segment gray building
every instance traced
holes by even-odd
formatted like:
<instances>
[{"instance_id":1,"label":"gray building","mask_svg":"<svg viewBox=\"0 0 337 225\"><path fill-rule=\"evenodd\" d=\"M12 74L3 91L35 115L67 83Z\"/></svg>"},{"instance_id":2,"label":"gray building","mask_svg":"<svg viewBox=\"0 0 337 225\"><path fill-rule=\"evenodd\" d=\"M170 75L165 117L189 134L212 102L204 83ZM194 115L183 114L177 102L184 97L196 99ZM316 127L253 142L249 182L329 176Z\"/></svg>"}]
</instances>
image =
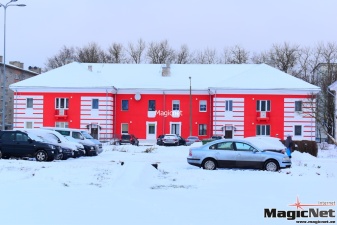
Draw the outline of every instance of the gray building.
<instances>
[{"instance_id":1,"label":"gray building","mask_svg":"<svg viewBox=\"0 0 337 225\"><path fill-rule=\"evenodd\" d=\"M24 63L17 61L10 61L9 64L6 64L6 84L3 88L4 76L4 71L3 56L0 56L0 88L1 86L0 95L0 123L0 130L5 130L12 129L13 119L13 110L14 104L13 100L14 92L7 87L11 84L30 78L37 75L41 73L41 68L28 66L28 70L24 69ZM2 123L3 107L3 101L5 101L5 127ZM3 95L4 89L5 87L5 99Z\"/></svg>"}]
</instances>

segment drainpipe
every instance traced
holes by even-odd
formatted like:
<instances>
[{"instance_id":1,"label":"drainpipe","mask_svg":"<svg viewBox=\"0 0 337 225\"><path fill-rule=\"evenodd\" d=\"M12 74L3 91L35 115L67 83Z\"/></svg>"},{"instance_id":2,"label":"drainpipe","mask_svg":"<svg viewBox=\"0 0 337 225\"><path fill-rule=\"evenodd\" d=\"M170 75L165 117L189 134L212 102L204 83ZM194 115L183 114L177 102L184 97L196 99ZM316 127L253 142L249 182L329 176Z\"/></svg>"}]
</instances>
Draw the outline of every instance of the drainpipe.
<instances>
[{"instance_id":1,"label":"drainpipe","mask_svg":"<svg viewBox=\"0 0 337 225\"><path fill-rule=\"evenodd\" d=\"M214 123L215 131L214 135L216 133L217 135L216 121L217 121L216 114L216 109L217 111L216 104L216 94L217 94L215 89L215 96L213 101L214 103L214 110L215 108L214 115Z\"/></svg>"},{"instance_id":2,"label":"drainpipe","mask_svg":"<svg viewBox=\"0 0 337 225\"><path fill-rule=\"evenodd\" d=\"M210 89L208 89L209 97L209 125L210 129L208 129L212 131L210 135L211 136L213 135L213 131L212 118L212 110L211 97L211 93Z\"/></svg>"},{"instance_id":3,"label":"drainpipe","mask_svg":"<svg viewBox=\"0 0 337 225\"><path fill-rule=\"evenodd\" d=\"M107 133L108 129L107 130L108 124L107 126L108 120L108 103L107 105L108 101L108 91L106 88L106 105L105 103L106 107L106 114L105 112L106 116L105 127L106 127L105 136L105 141L109 140L108 139Z\"/></svg>"},{"instance_id":4,"label":"drainpipe","mask_svg":"<svg viewBox=\"0 0 337 225\"><path fill-rule=\"evenodd\" d=\"M115 138L114 136L116 136L116 107L117 103L116 105L117 95L118 90L117 88L113 86L113 88L115 91L114 99L113 103L113 137L111 138Z\"/></svg>"},{"instance_id":5,"label":"drainpipe","mask_svg":"<svg viewBox=\"0 0 337 225\"><path fill-rule=\"evenodd\" d=\"M166 109L166 94L164 90L163 93L163 105L164 103L163 108L164 113ZM163 129L163 136L165 133L165 116L163 116L163 126L162 131Z\"/></svg>"},{"instance_id":6,"label":"drainpipe","mask_svg":"<svg viewBox=\"0 0 337 225\"><path fill-rule=\"evenodd\" d=\"M335 118L336 114L335 116L336 112L336 98L335 94L330 91L328 87L327 89L327 92L333 96L334 98L334 107L335 107L334 111L333 120L332 135L334 139L336 139L335 134Z\"/></svg>"}]
</instances>

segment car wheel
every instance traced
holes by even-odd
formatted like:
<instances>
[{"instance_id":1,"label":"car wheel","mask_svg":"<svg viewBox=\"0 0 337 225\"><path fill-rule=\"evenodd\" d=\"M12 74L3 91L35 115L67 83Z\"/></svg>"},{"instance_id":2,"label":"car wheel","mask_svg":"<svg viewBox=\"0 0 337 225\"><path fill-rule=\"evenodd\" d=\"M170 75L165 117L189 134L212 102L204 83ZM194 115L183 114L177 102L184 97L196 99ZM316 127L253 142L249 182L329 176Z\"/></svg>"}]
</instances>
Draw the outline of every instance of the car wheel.
<instances>
[{"instance_id":1,"label":"car wheel","mask_svg":"<svg viewBox=\"0 0 337 225\"><path fill-rule=\"evenodd\" d=\"M35 155L36 160L39 161L47 161L48 157L47 153L43 150L38 150Z\"/></svg>"},{"instance_id":2,"label":"car wheel","mask_svg":"<svg viewBox=\"0 0 337 225\"><path fill-rule=\"evenodd\" d=\"M270 160L266 161L266 162L264 166L264 168L267 172L268 171L274 172L279 170L279 166L277 161L273 160Z\"/></svg>"},{"instance_id":3,"label":"car wheel","mask_svg":"<svg viewBox=\"0 0 337 225\"><path fill-rule=\"evenodd\" d=\"M217 168L217 164L216 164L215 160L211 159L205 159L202 165L203 169L208 170L215 170Z\"/></svg>"},{"instance_id":4,"label":"car wheel","mask_svg":"<svg viewBox=\"0 0 337 225\"><path fill-rule=\"evenodd\" d=\"M59 160L63 159L64 156L63 153L60 153L57 158L57 160Z\"/></svg>"}]
</instances>

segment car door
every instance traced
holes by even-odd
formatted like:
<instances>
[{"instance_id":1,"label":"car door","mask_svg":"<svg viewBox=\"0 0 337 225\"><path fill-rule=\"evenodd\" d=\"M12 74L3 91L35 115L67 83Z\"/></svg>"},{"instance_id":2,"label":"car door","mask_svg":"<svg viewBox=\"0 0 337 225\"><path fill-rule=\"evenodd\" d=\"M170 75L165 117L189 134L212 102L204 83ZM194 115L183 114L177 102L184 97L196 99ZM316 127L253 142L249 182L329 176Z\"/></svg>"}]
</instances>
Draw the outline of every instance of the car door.
<instances>
[{"instance_id":1,"label":"car door","mask_svg":"<svg viewBox=\"0 0 337 225\"><path fill-rule=\"evenodd\" d=\"M235 142L235 147L237 155L236 156L236 161L237 167L242 168L260 168L261 166L261 158L259 152L252 146L246 143L242 142Z\"/></svg>"},{"instance_id":2,"label":"car door","mask_svg":"<svg viewBox=\"0 0 337 225\"><path fill-rule=\"evenodd\" d=\"M214 151L213 156L217 159L218 167L227 168L232 168L236 167L236 152L234 148L233 143L232 141L224 141L210 146L210 150Z\"/></svg>"},{"instance_id":3,"label":"car door","mask_svg":"<svg viewBox=\"0 0 337 225\"><path fill-rule=\"evenodd\" d=\"M17 150L16 148L15 141L15 133L13 132L3 132L1 136L1 137L0 141L2 154L9 157L14 155Z\"/></svg>"},{"instance_id":4,"label":"car door","mask_svg":"<svg viewBox=\"0 0 337 225\"><path fill-rule=\"evenodd\" d=\"M19 157L34 156L35 152L35 148L33 143L32 142L32 141L26 133L21 132L17 132L15 136L16 137L14 143L15 141L16 154L15 156Z\"/></svg>"}]
</instances>

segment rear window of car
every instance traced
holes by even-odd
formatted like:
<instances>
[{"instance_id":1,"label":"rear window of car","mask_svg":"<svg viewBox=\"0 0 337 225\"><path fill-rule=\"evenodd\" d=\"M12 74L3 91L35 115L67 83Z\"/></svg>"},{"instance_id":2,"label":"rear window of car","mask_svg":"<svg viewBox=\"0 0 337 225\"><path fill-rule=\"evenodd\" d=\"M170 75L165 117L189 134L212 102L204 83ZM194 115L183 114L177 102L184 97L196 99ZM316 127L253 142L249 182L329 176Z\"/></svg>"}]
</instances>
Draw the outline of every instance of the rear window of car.
<instances>
[{"instance_id":1,"label":"rear window of car","mask_svg":"<svg viewBox=\"0 0 337 225\"><path fill-rule=\"evenodd\" d=\"M130 135L122 135L122 139L130 139Z\"/></svg>"}]
</instances>

